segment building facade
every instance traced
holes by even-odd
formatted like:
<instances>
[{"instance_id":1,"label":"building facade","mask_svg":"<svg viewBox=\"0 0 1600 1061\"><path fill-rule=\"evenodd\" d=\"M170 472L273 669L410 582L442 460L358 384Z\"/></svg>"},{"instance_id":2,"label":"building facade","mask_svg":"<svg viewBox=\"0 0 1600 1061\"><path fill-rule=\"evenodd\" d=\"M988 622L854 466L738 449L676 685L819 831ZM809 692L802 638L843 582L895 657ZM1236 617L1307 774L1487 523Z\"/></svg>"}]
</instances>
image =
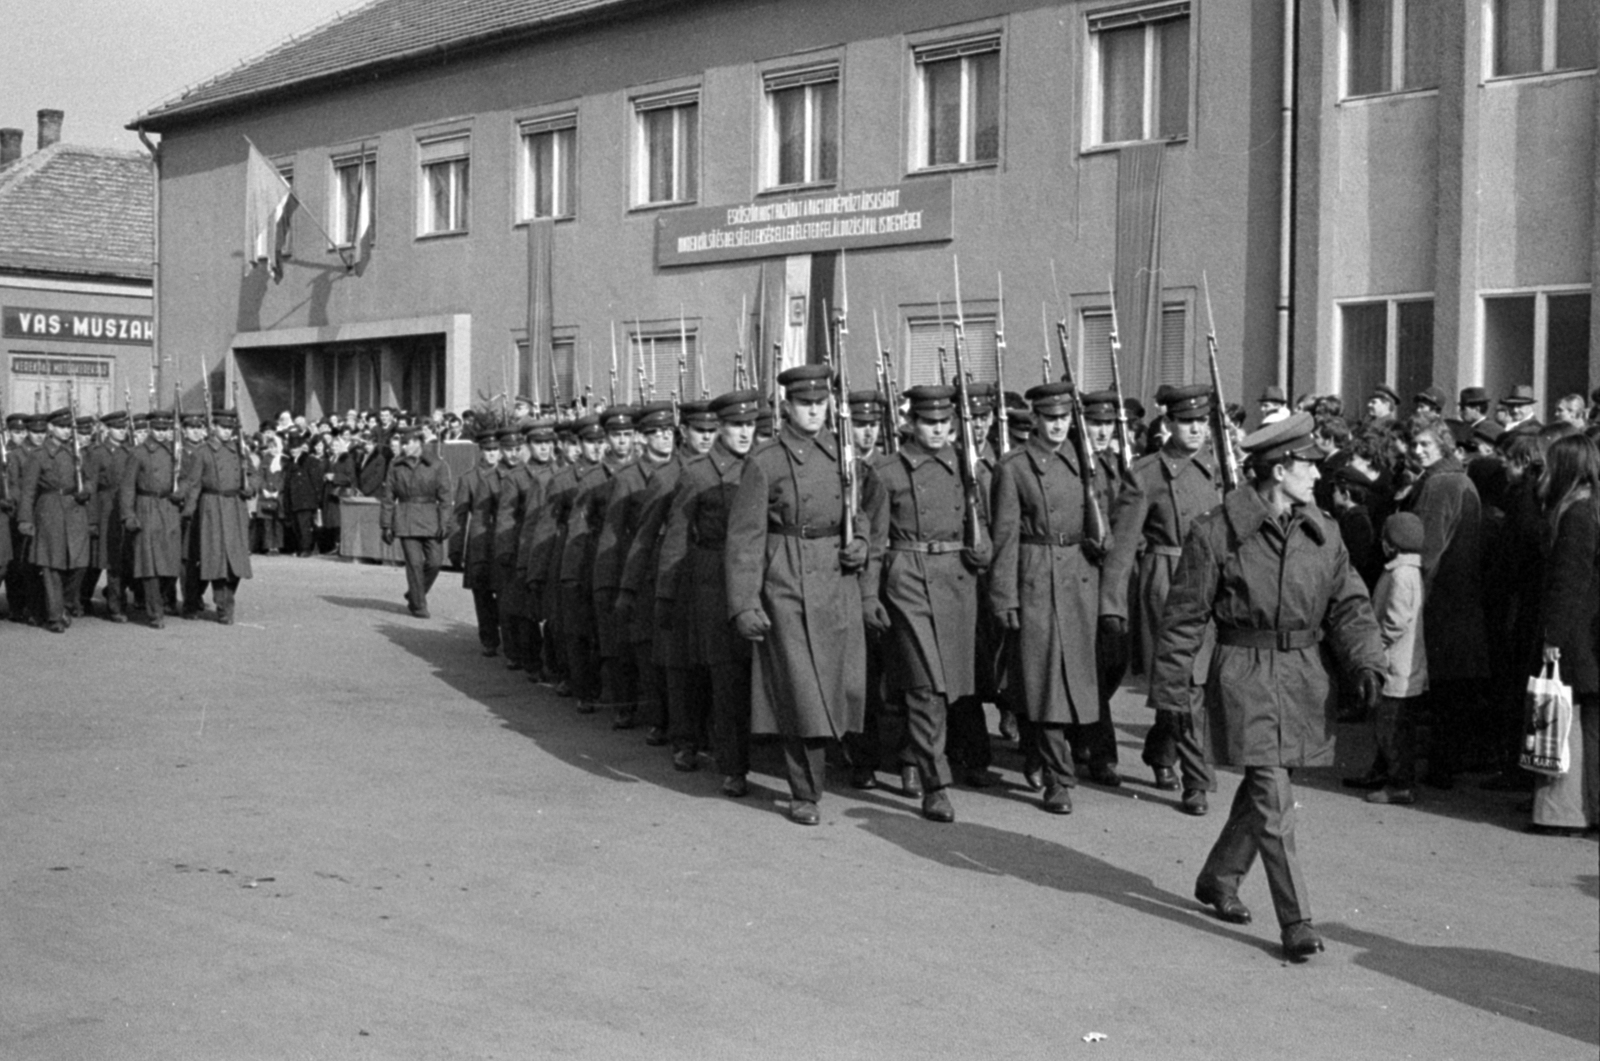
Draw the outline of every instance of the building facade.
<instances>
[{"instance_id":1,"label":"building facade","mask_svg":"<svg viewBox=\"0 0 1600 1061\"><path fill-rule=\"evenodd\" d=\"M824 357L826 316L847 309L846 364L864 386L884 348L902 386L952 372L957 271L969 370L1018 390L1062 368L1055 321L1066 321L1067 353L1086 386L1107 381L1114 303L1126 389L1147 398L1158 384L1207 378L1207 331L1215 331L1225 393L1250 398L1269 382L1360 397L1378 379L1564 387L1594 377L1595 4L1548 0L1536 70L1523 43L1497 51L1492 26L1529 15L1529 3L1341 0L1318 4L997 0L785 4L707 0L664 8L626 0L377 0L139 116L132 125L160 135L161 363L187 380L203 361L218 386L239 378L247 421L289 408L315 414L381 404L457 408L507 392L610 395L613 363L620 397L645 389L718 392L732 384L735 359ZM248 137L291 182L300 205L281 283L247 262L242 217ZM1586 17L1589 60L1561 41ZM548 311L529 287L548 260ZM1414 81L1427 52L1436 85Z\"/></svg>"}]
</instances>

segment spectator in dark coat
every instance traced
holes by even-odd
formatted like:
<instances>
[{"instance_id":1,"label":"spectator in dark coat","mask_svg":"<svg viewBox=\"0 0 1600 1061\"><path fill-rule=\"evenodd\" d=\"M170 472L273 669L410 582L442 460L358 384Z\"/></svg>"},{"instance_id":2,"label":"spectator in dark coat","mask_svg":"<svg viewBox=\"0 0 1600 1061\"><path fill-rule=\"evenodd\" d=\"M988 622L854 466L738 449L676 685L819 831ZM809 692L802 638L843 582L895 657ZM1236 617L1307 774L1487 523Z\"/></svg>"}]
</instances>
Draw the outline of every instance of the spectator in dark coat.
<instances>
[{"instance_id":1,"label":"spectator in dark coat","mask_svg":"<svg viewBox=\"0 0 1600 1061\"><path fill-rule=\"evenodd\" d=\"M339 432L332 437L328 447L329 463L324 475L324 488L320 545L323 552L332 552L338 549L342 525L340 503L342 498L356 495L359 467L348 432Z\"/></svg>"},{"instance_id":2,"label":"spectator in dark coat","mask_svg":"<svg viewBox=\"0 0 1600 1061\"><path fill-rule=\"evenodd\" d=\"M306 435L293 435L289 441L290 460L285 464L282 497L283 515L289 530L291 544L297 556L304 557L311 556L315 548L314 529L317 514L321 507L323 465L310 452Z\"/></svg>"}]
</instances>

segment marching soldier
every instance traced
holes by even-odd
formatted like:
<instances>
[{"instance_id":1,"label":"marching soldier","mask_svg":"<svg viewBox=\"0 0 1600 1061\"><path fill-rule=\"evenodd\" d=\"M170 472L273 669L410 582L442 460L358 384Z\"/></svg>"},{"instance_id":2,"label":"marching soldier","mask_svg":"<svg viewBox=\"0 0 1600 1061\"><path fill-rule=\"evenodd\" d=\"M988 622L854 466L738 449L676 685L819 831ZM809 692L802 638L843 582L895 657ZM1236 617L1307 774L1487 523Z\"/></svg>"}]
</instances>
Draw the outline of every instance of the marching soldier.
<instances>
[{"instance_id":1,"label":"marching soldier","mask_svg":"<svg viewBox=\"0 0 1600 1061\"><path fill-rule=\"evenodd\" d=\"M26 544L21 537L16 517L18 496L20 492L21 468L28 454L28 437L25 417L21 414L11 414L5 419L6 444L4 461L0 463L0 540L0 575L3 575L10 621L21 624L27 621L30 606L25 588L26 581L23 571L25 564Z\"/></svg>"},{"instance_id":2,"label":"marching soldier","mask_svg":"<svg viewBox=\"0 0 1600 1061\"><path fill-rule=\"evenodd\" d=\"M1075 757L1078 765L1085 770L1090 781L1108 787L1120 787L1121 778L1116 766L1118 754L1110 704L1126 672L1126 638L1109 638L1102 633L1097 636L1097 664L1100 669L1100 713L1098 719L1073 736ZM1105 491L1101 499L1103 513L1112 514L1125 482L1122 476L1116 427L1118 406L1115 391L1090 392L1083 396L1083 417ZM1110 576L1102 570L1102 588ZM1138 457L1131 453L1125 456L1130 463Z\"/></svg>"},{"instance_id":3,"label":"marching soldier","mask_svg":"<svg viewBox=\"0 0 1600 1061\"><path fill-rule=\"evenodd\" d=\"M1343 670L1355 677L1363 700L1373 707L1381 695L1386 666L1377 625L1364 585L1352 567L1336 526L1312 501L1322 451L1314 439L1314 417L1304 411L1262 428L1244 440L1251 483L1231 493L1221 506L1194 521L1168 595L1151 677L1151 706L1184 717L1193 710L1193 674L1214 626L1216 649L1206 671L1203 703L1217 760L1245 768L1228 820L1197 878L1194 895L1225 921L1248 924L1252 914L1237 897L1238 885L1259 856L1264 865L1287 959L1300 960L1322 951L1295 846L1294 768L1332 765L1334 757L1333 697L1321 642L1327 640Z\"/></svg>"},{"instance_id":4,"label":"marching soldier","mask_svg":"<svg viewBox=\"0 0 1600 1061\"><path fill-rule=\"evenodd\" d=\"M957 388L948 386L921 386L908 389L912 435L895 455L876 465L887 514L887 541L881 569L881 597L890 621L884 640L884 671L889 694L887 711L905 731L908 750L920 778L923 817L936 822L953 822L955 814L945 790L953 780L945 752L948 704L974 692L978 607L977 576L987 568L992 555L985 511L980 511L975 544L964 544L966 497L958 455L949 438ZM986 474L977 483L980 498L989 493Z\"/></svg>"},{"instance_id":5,"label":"marching soldier","mask_svg":"<svg viewBox=\"0 0 1600 1061\"><path fill-rule=\"evenodd\" d=\"M519 527L515 575L523 587L521 596L522 616L526 623L528 660L525 665L530 681L539 682L558 671L552 664L555 655L551 650L552 635L544 624L546 612L539 591L540 582L534 578L536 529L548 499L549 486L558 469L554 459L557 435L555 420L546 418L533 421L526 431L528 457L523 466L531 483Z\"/></svg>"},{"instance_id":6,"label":"marching soldier","mask_svg":"<svg viewBox=\"0 0 1600 1061\"><path fill-rule=\"evenodd\" d=\"M177 581L183 571L182 512L185 498L181 484L176 491L172 447L174 421L171 412L159 411L149 414L147 438L131 451L118 491L118 509L122 527L130 539L130 578L142 586L141 599L147 623L156 630L164 627L164 613L176 613Z\"/></svg>"},{"instance_id":7,"label":"marching soldier","mask_svg":"<svg viewBox=\"0 0 1600 1061\"><path fill-rule=\"evenodd\" d=\"M495 509L498 500L500 445L496 432L487 427L476 436L479 456L474 468L461 477L456 487L449 552L452 563L464 568L463 585L473 593L478 634L483 656L496 656L500 647L500 630L494 586L493 553Z\"/></svg>"},{"instance_id":8,"label":"marching soldier","mask_svg":"<svg viewBox=\"0 0 1600 1061\"><path fill-rule=\"evenodd\" d=\"M92 543L93 561L89 577L96 577L95 568L102 569L105 575L106 618L115 623L127 622L125 584L131 555L129 538L124 529L119 509L119 489L132 457L132 448L128 441L130 424L127 412L122 409L100 417L107 436L95 447L96 455L92 463L96 484L94 515L98 532ZM86 611L92 599L92 584L82 599Z\"/></svg>"},{"instance_id":9,"label":"marching soldier","mask_svg":"<svg viewBox=\"0 0 1600 1061\"><path fill-rule=\"evenodd\" d=\"M418 618L430 618L427 597L442 567L444 543L451 537L454 489L450 467L443 461L430 461L423 459L423 431L413 428L401 431L401 456L390 465L384 485L380 491L380 526L386 546L399 539L404 560L408 588L405 597L410 614Z\"/></svg>"},{"instance_id":10,"label":"marching soldier","mask_svg":"<svg viewBox=\"0 0 1600 1061\"><path fill-rule=\"evenodd\" d=\"M593 647L592 632L580 610L585 594L569 597L568 587L561 578L561 565L565 554L567 530L583 476L601 460L606 438L596 415L589 415L570 422L570 434L577 442L578 456L552 476L530 548L529 576L542 603L547 624L547 636L557 642L557 654L568 678L557 690L578 697L580 714L592 712L599 695L597 664L592 655Z\"/></svg>"},{"instance_id":11,"label":"marching soldier","mask_svg":"<svg viewBox=\"0 0 1600 1061\"><path fill-rule=\"evenodd\" d=\"M1020 735L1026 757L1042 772L1043 808L1053 814L1071 813L1070 788L1077 784L1069 743L1070 728L1096 719L1100 708L1095 650L1100 574L1096 559L1084 550L1085 479L1098 480L1097 469L1080 469L1074 447L1067 445L1073 389L1067 382L1040 384L1027 392L1037 428L1028 442L1000 461L994 491L993 523L994 561L989 590L991 606L1011 635L1008 674L1015 709L1026 719Z\"/></svg>"},{"instance_id":12,"label":"marching soldier","mask_svg":"<svg viewBox=\"0 0 1600 1061\"><path fill-rule=\"evenodd\" d=\"M236 411L229 409L212 415L214 434L197 451L195 479L189 483L189 497L194 506L194 534L198 544L195 574L202 588L209 583L219 625L233 624L236 592L240 581L252 577L249 547L249 519L248 502L256 490L253 468L234 442L239 421Z\"/></svg>"},{"instance_id":13,"label":"marching soldier","mask_svg":"<svg viewBox=\"0 0 1600 1061\"><path fill-rule=\"evenodd\" d=\"M729 513L725 562L729 616L739 634L756 644L752 704L752 731L782 736L791 796L790 818L801 825L820 824L817 802L823 792L825 744L861 729L865 679L863 610L869 597L860 575L868 560L867 528L855 517L855 535L840 545L846 499L840 477L840 440L824 426L830 403L830 369L824 365L802 365L785 370L777 380L786 392L784 424L775 440L749 456Z\"/></svg>"},{"instance_id":14,"label":"marching soldier","mask_svg":"<svg viewBox=\"0 0 1600 1061\"><path fill-rule=\"evenodd\" d=\"M637 725L637 702L631 667L623 670L614 640L613 601L608 594L603 600L595 594L594 573L597 540L602 529L605 509L614 477L632 456L634 408L621 405L607 408L599 417L599 426L605 443L598 462L580 469L576 492L568 517L560 570L564 601L585 644L584 653L599 676L600 699L613 710L613 729L629 729ZM597 610L597 604L604 604L603 612Z\"/></svg>"},{"instance_id":15,"label":"marching soldier","mask_svg":"<svg viewBox=\"0 0 1600 1061\"><path fill-rule=\"evenodd\" d=\"M872 583L867 586L871 599L863 598L866 640L866 679L862 731L845 735L844 746L850 766L850 785L861 790L877 787L876 771L882 767L899 774L902 792L915 798L922 795L921 778L905 738L904 727L885 722L883 675L883 639L890 621ZM871 562L876 562L887 539L887 512L873 468L890 457L878 448L886 400L875 390L859 390L848 393L848 441L855 451L859 480L858 491L862 513L871 528L869 547L872 551Z\"/></svg>"},{"instance_id":16,"label":"marching soldier","mask_svg":"<svg viewBox=\"0 0 1600 1061\"><path fill-rule=\"evenodd\" d=\"M209 440L206 417L202 414L184 414L177 426L183 437L180 476L186 497L183 515L183 545L185 562L182 578L182 618L189 620L198 619L204 612L205 582L199 577L199 537L196 516L199 494L193 487L198 480L200 453Z\"/></svg>"},{"instance_id":17,"label":"marching soldier","mask_svg":"<svg viewBox=\"0 0 1600 1061\"><path fill-rule=\"evenodd\" d=\"M709 671L712 741L723 794L736 799L747 795L750 752L751 643L730 627L725 562L728 516L755 433L761 393L753 389L725 393L712 401L709 409L718 417L717 439L705 456L687 463L673 492L660 551L655 587L657 615L672 616L675 631L680 623L693 629L695 660ZM675 767L692 739L696 744L704 719L704 700L688 697L681 717L674 715Z\"/></svg>"},{"instance_id":18,"label":"marching soldier","mask_svg":"<svg viewBox=\"0 0 1600 1061\"><path fill-rule=\"evenodd\" d=\"M1121 491L1112 510L1113 544L1102 576L1101 603L1103 634L1109 642L1126 646L1131 608L1137 607L1138 648L1144 673L1150 674L1167 598L1186 537L1195 519L1217 506L1222 496L1214 468L1202 455L1209 435L1210 388L1203 385L1173 387L1166 408L1173 433L1161 451L1139 459L1132 468L1134 482ZM1146 738L1142 759L1154 772L1156 787L1169 791L1180 787L1175 763L1182 776L1181 809L1197 817L1208 812L1208 793L1216 790L1215 775L1205 758L1203 714L1188 709L1177 714L1158 714ZM1196 707L1200 701L1203 667L1196 673L1192 696ZM1136 570L1133 606L1129 601L1130 574ZM1126 648L1114 654L1125 659Z\"/></svg>"},{"instance_id":19,"label":"marching soldier","mask_svg":"<svg viewBox=\"0 0 1600 1061\"><path fill-rule=\"evenodd\" d=\"M29 561L38 569L42 592L44 627L54 633L64 632L71 622L68 601L75 610L79 600L79 586L90 557L91 533L90 504L94 497L94 482L84 479L80 484L81 468L71 446L75 423L70 409L60 409L48 417L48 440L23 467L18 500L18 519L21 535L32 539Z\"/></svg>"},{"instance_id":20,"label":"marching soldier","mask_svg":"<svg viewBox=\"0 0 1600 1061\"><path fill-rule=\"evenodd\" d=\"M525 434L530 419L502 430L499 434L501 457L493 543L494 582L502 648L507 669L536 668L536 626L527 617L526 584L516 576L522 526L531 504L537 505L537 486L527 463L530 450Z\"/></svg>"}]
</instances>

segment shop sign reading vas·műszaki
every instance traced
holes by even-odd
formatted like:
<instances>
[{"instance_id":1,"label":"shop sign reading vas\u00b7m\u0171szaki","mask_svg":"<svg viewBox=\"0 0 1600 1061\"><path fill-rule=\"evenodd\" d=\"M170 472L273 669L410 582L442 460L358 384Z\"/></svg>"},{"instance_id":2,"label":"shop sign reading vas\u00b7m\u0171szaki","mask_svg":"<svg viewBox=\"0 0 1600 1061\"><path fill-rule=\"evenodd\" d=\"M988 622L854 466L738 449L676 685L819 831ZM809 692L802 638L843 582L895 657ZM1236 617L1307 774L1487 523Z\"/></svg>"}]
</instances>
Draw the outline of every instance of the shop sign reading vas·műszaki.
<instances>
[{"instance_id":1,"label":"shop sign reading vas\u00b7m\u0171szaki","mask_svg":"<svg viewBox=\"0 0 1600 1061\"><path fill-rule=\"evenodd\" d=\"M7 338L23 338L38 341L86 342L149 345L153 344L153 321L152 316L7 306L3 311L3 335Z\"/></svg>"}]
</instances>

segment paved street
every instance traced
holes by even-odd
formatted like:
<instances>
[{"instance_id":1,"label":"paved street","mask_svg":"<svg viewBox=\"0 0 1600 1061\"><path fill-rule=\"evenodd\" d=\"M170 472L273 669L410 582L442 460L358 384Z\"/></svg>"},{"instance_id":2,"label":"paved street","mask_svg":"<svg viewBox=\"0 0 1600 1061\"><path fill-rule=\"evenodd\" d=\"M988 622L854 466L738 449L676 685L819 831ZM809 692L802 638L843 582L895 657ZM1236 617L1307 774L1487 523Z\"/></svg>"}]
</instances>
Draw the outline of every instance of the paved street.
<instances>
[{"instance_id":1,"label":"paved street","mask_svg":"<svg viewBox=\"0 0 1600 1061\"><path fill-rule=\"evenodd\" d=\"M1241 896L1257 913L1254 926L1225 926L1198 908L1189 891L1238 778L1226 771L1209 819L1185 818L1136 761L1147 714L1126 693L1117 704L1125 787L1080 789L1070 818L1046 816L1020 786L1015 754L998 752L1008 789L956 792L957 825L931 825L894 791L830 790L819 829L791 825L773 751L762 749L750 799L719 797L715 773L676 774L665 752L480 657L460 576L444 575L428 622L407 616L397 568L271 557L241 589L238 626L172 621L163 633L84 618L63 636L0 623L0 1059L577 1058L1585 1058L1600 1048L1600 898L1595 841L1524 836L1512 795L1481 793L1474 783L1413 808L1376 808L1339 789L1335 770L1302 787L1301 848L1329 953L1301 967L1280 961L1265 882L1257 871ZM1364 744L1353 727L1340 753L1347 769Z\"/></svg>"}]
</instances>

